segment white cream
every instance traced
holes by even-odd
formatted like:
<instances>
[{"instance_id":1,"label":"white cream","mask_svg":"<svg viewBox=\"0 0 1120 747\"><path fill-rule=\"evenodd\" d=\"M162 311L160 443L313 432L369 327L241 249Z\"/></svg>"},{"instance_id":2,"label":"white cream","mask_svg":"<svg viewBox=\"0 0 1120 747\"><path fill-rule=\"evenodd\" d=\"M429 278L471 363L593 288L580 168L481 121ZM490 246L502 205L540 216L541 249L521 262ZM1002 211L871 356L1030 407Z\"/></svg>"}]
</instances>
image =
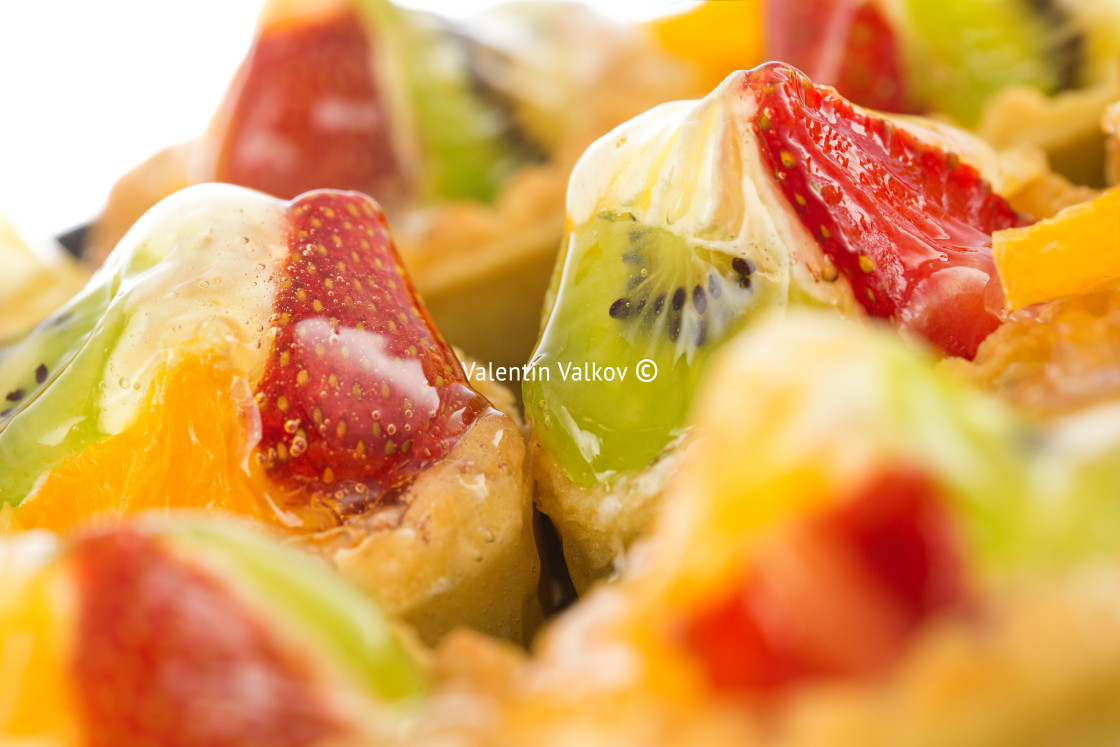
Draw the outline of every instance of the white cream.
<instances>
[{"instance_id":1,"label":"white cream","mask_svg":"<svg viewBox=\"0 0 1120 747\"><path fill-rule=\"evenodd\" d=\"M282 262L287 253L288 221L285 202L257 192L228 185L210 184L189 188L161 202L139 221L120 243L104 272L122 273L123 280L112 306L123 305L128 324L107 362L102 379L99 427L108 434L119 433L133 421L159 366L173 363L182 352L215 353L252 381L259 378L267 359L269 322Z\"/></svg>"}]
</instances>

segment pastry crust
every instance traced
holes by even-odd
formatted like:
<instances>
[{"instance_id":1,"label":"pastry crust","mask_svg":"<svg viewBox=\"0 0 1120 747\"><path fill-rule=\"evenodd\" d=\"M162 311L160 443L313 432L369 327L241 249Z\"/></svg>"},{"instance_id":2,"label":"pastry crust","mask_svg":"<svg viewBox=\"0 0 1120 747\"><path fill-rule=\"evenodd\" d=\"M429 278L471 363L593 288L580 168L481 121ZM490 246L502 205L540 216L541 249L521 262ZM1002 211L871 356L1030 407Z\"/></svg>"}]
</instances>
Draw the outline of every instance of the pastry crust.
<instances>
[{"instance_id":1,"label":"pastry crust","mask_svg":"<svg viewBox=\"0 0 1120 747\"><path fill-rule=\"evenodd\" d=\"M1016 211L1038 219L1043 219L1053 217L1066 207L1093 199L1100 192L1092 188L1074 184L1059 174L1051 172L1044 172L1021 185L1013 192L1007 195L1008 201Z\"/></svg>"},{"instance_id":2,"label":"pastry crust","mask_svg":"<svg viewBox=\"0 0 1120 747\"><path fill-rule=\"evenodd\" d=\"M987 103L975 133L998 149L1024 144L1033 144L1045 150L1054 169L1076 183L1100 186L1105 176L1102 167L1105 139L1101 129L1101 117L1107 106L1120 95L1120 65L1110 76L1089 88L1066 91L1048 97L1035 89L1016 87L1004 90Z\"/></svg>"},{"instance_id":3,"label":"pastry crust","mask_svg":"<svg viewBox=\"0 0 1120 747\"><path fill-rule=\"evenodd\" d=\"M375 509L349 523L320 533L293 536L289 542L327 558L343 575L372 595L388 612L412 624L426 642L433 643L455 626L464 625L513 641L527 642L543 616L538 594L540 567L532 523L531 478L526 467L524 440L514 421L493 409L483 413L446 458L423 472L395 503Z\"/></svg>"},{"instance_id":4,"label":"pastry crust","mask_svg":"<svg viewBox=\"0 0 1120 747\"><path fill-rule=\"evenodd\" d=\"M626 550L653 525L665 487L689 452L687 434L670 443L655 462L639 472L621 479L611 486L600 485L587 488L576 485L534 438L530 443L530 458L537 483L537 504L539 509L550 518L562 539L563 550L570 577L577 593L583 594L598 580L615 578L626 566Z\"/></svg>"},{"instance_id":5,"label":"pastry crust","mask_svg":"<svg viewBox=\"0 0 1120 747\"><path fill-rule=\"evenodd\" d=\"M942 369L979 387L998 394L1020 408L1041 417L1049 417L1077 411L1096 404L1120 401L1120 381L1115 374L1120 368L1120 290L1061 299L1017 311L983 343L973 361L954 359L941 362Z\"/></svg>"}]
</instances>

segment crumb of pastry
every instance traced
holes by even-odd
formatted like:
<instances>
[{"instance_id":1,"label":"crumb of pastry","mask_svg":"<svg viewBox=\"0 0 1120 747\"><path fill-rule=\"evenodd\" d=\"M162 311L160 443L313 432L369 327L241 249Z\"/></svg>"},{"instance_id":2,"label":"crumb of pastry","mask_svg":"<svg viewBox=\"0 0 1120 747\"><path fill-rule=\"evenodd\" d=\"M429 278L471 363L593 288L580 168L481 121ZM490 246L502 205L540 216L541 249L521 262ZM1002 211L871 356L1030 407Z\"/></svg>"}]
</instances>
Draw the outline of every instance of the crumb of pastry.
<instances>
[{"instance_id":1,"label":"crumb of pastry","mask_svg":"<svg viewBox=\"0 0 1120 747\"><path fill-rule=\"evenodd\" d=\"M1120 290L1057 300L1013 312L1007 321L982 343L974 360L948 359L939 364L942 369L1009 400L1021 408L1042 417L1071 412L1093 404L1120 398Z\"/></svg>"}]
</instances>

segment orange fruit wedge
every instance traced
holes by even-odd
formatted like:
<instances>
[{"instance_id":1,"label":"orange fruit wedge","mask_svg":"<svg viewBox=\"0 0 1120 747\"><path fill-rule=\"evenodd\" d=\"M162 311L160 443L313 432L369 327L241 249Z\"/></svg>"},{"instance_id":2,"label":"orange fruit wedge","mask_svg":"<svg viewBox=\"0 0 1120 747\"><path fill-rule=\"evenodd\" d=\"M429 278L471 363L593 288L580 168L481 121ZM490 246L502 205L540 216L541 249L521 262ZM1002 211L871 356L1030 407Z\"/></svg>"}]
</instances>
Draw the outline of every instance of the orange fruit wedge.
<instances>
[{"instance_id":1,"label":"orange fruit wedge","mask_svg":"<svg viewBox=\"0 0 1120 747\"><path fill-rule=\"evenodd\" d=\"M0 546L0 575L4 580L0 593L0 713L0 744L42 744L65 745L78 743L67 680L70 637L63 621L70 618L71 599L64 580L56 567L42 568L45 559L26 556L22 550L31 550L30 556L39 555L39 548L33 547L50 541L41 537L9 535L3 538L4 546Z\"/></svg>"},{"instance_id":2,"label":"orange fruit wedge","mask_svg":"<svg viewBox=\"0 0 1120 747\"><path fill-rule=\"evenodd\" d=\"M1005 294L1007 308L1011 310L1068 296L1092 293L1120 287L1120 185L1107 191L1092 200L1066 208L1055 216L1029 226L998 231L993 234L993 252Z\"/></svg>"},{"instance_id":3,"label":"orange fruit wedge","mask_svg":"<svg viewBox=\"0 0 1120 747\"><path fill-rule=\"evenodd\" d=\"M705 86L708 90L716 88L731 72L753 68L762 61L762 0L709 0L685 13L650 20L649 26L667 51L698 64L703 73Z\"/></svg>"},{"instance_id":4,"label":"orange fruit wedge","mask_svg":"<svg viewBox=\"0 0 1120 747\"><path fill-rule=\"evenodd\" d=\"M13 511L16 527L42 528L67 533L96 518L111 518L151 509L197 509L254 518L271 524L283 524L283 493L266 479L263 466L250 454L254 440L236 399L240 388L245 400L250 396L248 388L231 370L190 356L171 370L156 377L149 402L134 426L69 458L52 471L33 496Z\"/></svg>"}]
</instances>

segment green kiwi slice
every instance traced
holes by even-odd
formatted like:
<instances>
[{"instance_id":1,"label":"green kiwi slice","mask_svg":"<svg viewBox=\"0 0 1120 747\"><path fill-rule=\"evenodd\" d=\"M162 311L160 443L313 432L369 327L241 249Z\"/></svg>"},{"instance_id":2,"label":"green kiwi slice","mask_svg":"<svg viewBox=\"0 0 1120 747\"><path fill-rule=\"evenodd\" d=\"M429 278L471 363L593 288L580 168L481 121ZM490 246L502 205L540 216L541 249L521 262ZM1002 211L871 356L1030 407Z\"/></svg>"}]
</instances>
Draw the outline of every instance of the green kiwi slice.
<instances>
[{"instance_id":1,"label":"green kiwi slice","mask_svg":"<svg viewBox=\"0 0 1120 747\"><path fill-rule=\"evenodd\" d=\"M947 3L930 0L904 0L903 6L909 39L911 77L921 98L935 109L949 114L959 123L970 127L976 124L987 100L1001 89L1018 85L1031 87L1048 94L1082 83L1080 71L1083 66L1082 40L1059 5L1049 0L963 0Z\"/></svg>"},{"instance_id":2,"label":"green kiwi slice","mask_svg":"<svg viewBox=\"0 0 1120 747\"><path fill-rule=\"evenodd\" d=\"M592 485L646 467L682 431L695 386L709 355L758 309L785 302L788 282L768 279L749 257L732 255L712 243L643 224L632 215L605 212L570 234L558 265L541 338L524 378L523 393L535 436L577 484Z\"/></svg>"},{"instance_id":3,"label":"green kiwi slice","mask_svg":"<svg viewBox=\"0 0 1120 747\"><path fill-rule=\"evenodd\" d=\"M214 308L264 317L263 305L272 303L268 263L279 238L283 240L283 203L251 190L215 184L196 186L172 196L141 218L78 295L19 340L0 346L0 479L0 502L18 505L34 493L39 480L57 464L120 431L139 409L150 374L172 343L162 340L164 331L175 335L184 324L193 330ZM157 324L129 337L125 336L132 322ZM220 284L222 273L241 281Z\"/></svg>"},{"instance_id":4,"label":"green kiwi slice","mask_svg":"<svg viewBox=\"0 0 1120 747\"><path fill-rule=\"evenodd\" d=\"M384 0L360 0L357 6L391 74L400 76L401 93L411 114L413 131L425 156L425 197L432 201L464 199L487 203L494 199L508 178L526 163L540 158L512 121L509 102L499 100L491 86L485 86L477 68L477 59L484 54L481 43L467 37L465 29L428 13L399 8Z\"/></svg>"},{"instance_id":5,"label":"green kiwi slice","mask_svg":"<svg viewBox=\"0 0 1120 747\"><path fill-rule=\"evenodd\" d=\"M31 492L44 464L78 449L81 444L101 440L97 402L87 394L97 390L105 364L124 328L127 317L122 313L107 313L116 288L115 277L102 275L103 282L92 281L84 291L17 342L0 349L0 431L0 462L6 466L0 474L0 502L19 503ZM49 388L53 392L49 398L40 396Z\"/></svg>"}]
</instances>

